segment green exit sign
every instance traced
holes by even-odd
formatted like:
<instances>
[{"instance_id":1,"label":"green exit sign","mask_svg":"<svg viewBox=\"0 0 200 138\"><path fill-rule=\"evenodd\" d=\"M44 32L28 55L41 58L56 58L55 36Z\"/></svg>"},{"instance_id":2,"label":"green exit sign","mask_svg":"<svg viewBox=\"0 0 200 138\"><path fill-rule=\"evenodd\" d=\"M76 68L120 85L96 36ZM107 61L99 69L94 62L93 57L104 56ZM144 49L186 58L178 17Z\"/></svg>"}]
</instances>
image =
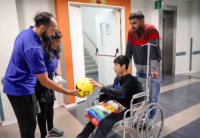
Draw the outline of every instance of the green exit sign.
<instances>
[{"instance_id":1,"label":"green exit sign","mask_svg":"<svg viewBox=\"0 0 200 138\"><path fill-rule=\"evenodd\" d=\"M155 9L159 9L163 6L162 5L161 1L155 1Z\"/></svg>"}]
</instances>

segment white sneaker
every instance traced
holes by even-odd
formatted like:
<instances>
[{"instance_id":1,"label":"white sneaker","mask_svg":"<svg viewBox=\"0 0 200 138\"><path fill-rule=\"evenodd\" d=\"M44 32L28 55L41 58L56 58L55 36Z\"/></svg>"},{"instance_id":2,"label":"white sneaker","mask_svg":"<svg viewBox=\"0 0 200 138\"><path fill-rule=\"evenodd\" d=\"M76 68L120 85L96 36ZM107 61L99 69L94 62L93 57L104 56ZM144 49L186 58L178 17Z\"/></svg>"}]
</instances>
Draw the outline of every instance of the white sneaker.
<instances>
[{"instance_id":1,"label":"white sneaker","mask_svg":"<svg viewBox=\"0 0 200 138\"><path fill-rule=\"evenodd\" d=\"M150 130L154 128L154 120L153 119L149 119L149 121L147 123L148 130Z\"/></svg>"},{"instance_id":2,"label":"white sneaker","mask_svg":"<svg viewBox=\"0 0 200 138\"><path fill-rule=\"evenodd\" d=\"M144 130L148 129L149 131L153 129L154 127L154 120L153 119L149 119L148 122L145 122L143 127L143 131ZM143 121L140 122L140 126L139 130L142 130Z\"/></svg>"}]
</instances>

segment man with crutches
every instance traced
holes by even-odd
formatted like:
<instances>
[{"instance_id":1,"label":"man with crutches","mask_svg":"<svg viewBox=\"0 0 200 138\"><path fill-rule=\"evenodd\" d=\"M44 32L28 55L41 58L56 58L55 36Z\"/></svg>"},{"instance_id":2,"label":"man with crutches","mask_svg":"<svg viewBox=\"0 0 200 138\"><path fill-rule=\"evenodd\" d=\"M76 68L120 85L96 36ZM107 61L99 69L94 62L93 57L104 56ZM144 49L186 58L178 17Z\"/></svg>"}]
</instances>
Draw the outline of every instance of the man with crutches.
<instances>
[{"instance_id":1,"label":"man with crutches","mask_svg":"<svg viewBox=\"0 0 200 138\"><path fill-rule=\"evenodd\" d=\"M128 33L128 39L127 43L126 52L125 54L129 59L131 61L133 55L134 64L135 62L136 71L137 71L135 76L144 78L151 79L151 82L149 94L149 103L155 102L156 104L158 101L158 97L160 90L160 86L161 76L160 72L161 60L160 48L159 43L159 34L156 28L152 25L144 22L144 15L141 11L137 10L130 14L129 19L131 27L131 28ZM152 127L154 124L153 119L156 113L156 109L153 109L150 113L149 117L148 126ZM149 49L149 53L148 55L148 51Z\"/></svg>"}]
</instances>

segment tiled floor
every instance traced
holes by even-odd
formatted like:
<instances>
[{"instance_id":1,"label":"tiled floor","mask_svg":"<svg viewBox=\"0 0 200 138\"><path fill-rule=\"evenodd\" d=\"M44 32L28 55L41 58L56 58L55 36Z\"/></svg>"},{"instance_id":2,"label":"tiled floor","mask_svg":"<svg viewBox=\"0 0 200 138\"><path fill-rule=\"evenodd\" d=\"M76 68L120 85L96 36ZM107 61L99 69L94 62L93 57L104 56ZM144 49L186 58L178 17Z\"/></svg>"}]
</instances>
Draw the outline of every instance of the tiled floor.
<instances>
[{"instance_id":1,"label":"tiled floor","mask_svg":"<svg viewBox=\"0 0 200 138\"><path fill-rule=\"evenodd\" d=\"M200 96L200 72L196 72L196 73L176 75L176 76L164 76L161 85L161 91L159 97L159 103L163 109L165 121L163 135L164 138L200 138ZM55 126L65 131L63 138L75 138L77 134L81 132L85 123L86 118L82 115L85 113L85 109L91 106L91 100L98 96L98 89L95 89L94 93L88 97L87 101L79 103L76 107L68 108L67 110L63 107L55 108ZM0 138L20 138L17 123L11 125L5 126L0 126ZM108 135L117 138L122 137L114 132ZM91 77L98 81L98 76L94 74L91 76L86 76ZM39 131L37 126L36 133L36 138L39 138Z\"/></svg>"},{"instance_id":2,"label":"tiled floor","mask_svg":"<svg viewBox=\"0 0 200 138\"><path fill-rule=\"evenodd\" d=\"M164 76L162 77L161 88L161 92L159 96L159 103L161 106L163 110L165 119L172 117L177 114L180 114L180 117L182 112L183 111L196 105L200 103L200 72L197 73L189 74L184 74L173 76ZM90 107L91 105L92 98L98 96L94 94L93 93L93 97L90 98L90 96L85 102L78 104L78 106L74 108L73 108L67 110L78 119L80 123L84 125L85 123L85 118L82 114L82 116L79 114L74 114L74 110L80 110L80 113L84 114L86 112L83 109ZM164 128L163 136L169 138L180 138L188 136L183 133L183 135L177 133L180 132L181 132L182 128L184 131L184 126L180 126L176 129L178 130L171 130L169 125L169 128ZM191 135L194 136L191 138L198 138L200 134L200 132L197 133L199 134L195 134ZM184 116L183 118L182 116L183 123L185 119L186 118L190 118L190 116ZM192 122L188 122L189 124L186 124L190 126L196 126L194 125L190 125L190 123L194 122L196 121L194 119ZM193 132L192 129L188 129L189 133ZM98 76L96 76L95 79L98 80ZM174 123L176 126L176 122L174 119ZM194 128L195 131L197 129L195 128ZM93 73L93 77L95 76Z\"/></svg>"}]
</instances>

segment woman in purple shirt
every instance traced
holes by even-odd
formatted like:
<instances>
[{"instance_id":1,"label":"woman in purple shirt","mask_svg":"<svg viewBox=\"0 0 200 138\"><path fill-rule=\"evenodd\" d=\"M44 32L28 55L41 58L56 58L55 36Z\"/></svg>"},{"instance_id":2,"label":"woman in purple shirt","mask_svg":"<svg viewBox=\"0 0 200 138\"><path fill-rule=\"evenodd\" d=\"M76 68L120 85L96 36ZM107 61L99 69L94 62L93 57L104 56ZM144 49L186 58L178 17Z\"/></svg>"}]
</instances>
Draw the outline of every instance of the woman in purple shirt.
<instances>
[{"instance_id":1,"label":"woman in purple shirt","mask_svg":"<svg viewBox=\"0 0 200 138\"><path fill-rule=\"evenodd\" d=\"M53 109L55 97L54 91L45 87L46 86L42 86L38 80L37 81L35 91L37 99L37 104L38 112L37 119L38 117L38 122L41 134L41 138L49 138L49 136L62 136L64 132L64 131L56 129L53 124L53 119L54 109ZM53 77L59 75L57 70L58 64L58 59L60 58L60 54L59 56L61 50L60 48L61 40L62 36L59 30L56 30L55 34L50 41L46 42L43 42L43 46L42 47L44 51L44 57L45 65L47 69L48 76L52 81L53 79ZM47 122L48 130L48 135L47 133L46 124Z\"/></svg>"}]
</instances>

